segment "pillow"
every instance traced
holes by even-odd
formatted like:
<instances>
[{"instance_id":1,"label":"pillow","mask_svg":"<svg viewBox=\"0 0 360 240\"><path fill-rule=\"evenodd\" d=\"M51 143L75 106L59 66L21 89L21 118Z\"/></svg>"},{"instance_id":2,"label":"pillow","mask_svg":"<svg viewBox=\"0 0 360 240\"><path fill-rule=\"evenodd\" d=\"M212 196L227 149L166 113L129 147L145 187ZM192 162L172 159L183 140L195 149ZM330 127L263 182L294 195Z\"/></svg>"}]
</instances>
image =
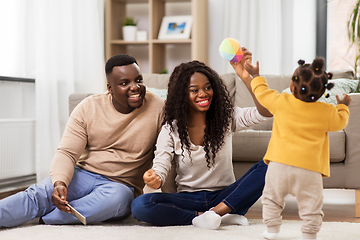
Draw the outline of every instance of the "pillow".
<instances>
[{"instance_id":1,"label":"pillow","mask_svg":"<svg viewBox=\"0 0 360 240\"><path fill-rule=\"evenodd\" d=\"M338 70L334 71L328 71L334 74L333 75L332 79L337 79L341 78L354 79L354 74L353 70Z\"/></svg>"},{"instance_id":2,"label":"pillow","mask_svg":"<svg viewBox=\"0 0 360 240\"><path fill-rule=\"evenodd\" d=\"M354 93L356 90L359 83L359 80L348 79L342 78L338 78L340 79L335 79L327 81L330 82L328 83L332 82L335 84L333 88L329 90L326 90L325 93L329 93L330 95L327 99L324 95L318 99L318 101L328 103L335 105L337 105L337 101L335 95L337 94L341 99L343 93L349 94L350 93ZM292 94L290 90L290 88L286 88L281 92L286 92L290 94Z\"/></svg>"},{"instance_id":3,"label":"pillow","mask_svg":"<svg viewBox=\"0 0 360 240\"><path fill-rule=\"evenodd\" d=\"M153 88L147 87L146 89L151 92L160 97L164 99L166 99L167 95L167 89L163 89Z\"/></svg>"}]
</instances>

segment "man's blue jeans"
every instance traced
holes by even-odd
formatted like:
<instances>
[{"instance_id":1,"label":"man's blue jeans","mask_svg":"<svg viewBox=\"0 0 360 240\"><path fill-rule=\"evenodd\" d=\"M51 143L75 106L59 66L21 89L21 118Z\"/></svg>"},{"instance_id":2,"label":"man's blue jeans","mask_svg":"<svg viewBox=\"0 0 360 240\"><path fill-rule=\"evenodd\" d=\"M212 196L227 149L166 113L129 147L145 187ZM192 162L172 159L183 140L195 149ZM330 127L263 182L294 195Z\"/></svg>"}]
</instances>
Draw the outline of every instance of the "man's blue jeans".
<instances>
[{"instance_id":1,"label":"man's blue jeans","mask_svg":"<svg viewBox=\"0 0 360 240\"><path fill-rule=\"evenodd\" d=\"M162 226L181 225L191 225L192 219L198 215L198 212L204 212L222 202L228 206L232 211L229 213L236 214L245 215L250 207L259 199L262 194L265 182L265 177L267 166L262 160L253 166L238 180L223 190L215 191L182 192L178 193L151 193L142 195L138 197L132 202L131 209L133 216L138 220Z\"/></svg>"},{"instance_id":2,"label":"man's blue jeans","mask_svg":"<svg viewBox=\"0 0 360 240\"><path fill-rule=\"evenodd\" d=\"M130 209L131 203L134 198L133 189L120 183L112 181L101 175L87 171L79 167L75 167L74 176L67 190L67 202L87 218L87 223L103 221L108 219L125 217L130 215ZM37 217L41 217L46 224L71 224L80 222L73 215L61 211L55 207L51 200L53 186L50 177L36 184L32 185L24 191L0 200L0 227L9 227L16 226Z\"/></svg>"}]
</instances>

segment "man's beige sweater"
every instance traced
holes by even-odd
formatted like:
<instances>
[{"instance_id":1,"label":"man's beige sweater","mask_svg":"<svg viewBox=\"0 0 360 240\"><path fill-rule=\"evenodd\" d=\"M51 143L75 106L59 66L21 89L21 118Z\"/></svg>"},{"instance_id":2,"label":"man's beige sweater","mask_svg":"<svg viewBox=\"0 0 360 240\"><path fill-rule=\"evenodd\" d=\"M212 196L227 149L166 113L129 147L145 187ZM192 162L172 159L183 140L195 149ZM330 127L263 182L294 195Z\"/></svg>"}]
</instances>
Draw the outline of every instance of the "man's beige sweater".
<instances>
[{"instance_id":1,"label":"man's beige sweater","mask_svg":"<svg viewBox=\"0 0 360 240\"><path fill-rule=\"evenodd\" d=\"M122 114L115 109L112 103L112 96L106 93L94 95L86 98L75 108L70 117L64 132L60 145L55 153L50 171L50 175L53 183L57 181L62 181L68 186L73 176L75 164L86 170L103 175L114 181L116 181L135 188L135 196L141 194L144 184L142 174L151 167L156 139L161 127L161 115L163 104L163 100L159 97L149 92L147 92L142 106L128 114Z\"/></svg>"}]
</instances>

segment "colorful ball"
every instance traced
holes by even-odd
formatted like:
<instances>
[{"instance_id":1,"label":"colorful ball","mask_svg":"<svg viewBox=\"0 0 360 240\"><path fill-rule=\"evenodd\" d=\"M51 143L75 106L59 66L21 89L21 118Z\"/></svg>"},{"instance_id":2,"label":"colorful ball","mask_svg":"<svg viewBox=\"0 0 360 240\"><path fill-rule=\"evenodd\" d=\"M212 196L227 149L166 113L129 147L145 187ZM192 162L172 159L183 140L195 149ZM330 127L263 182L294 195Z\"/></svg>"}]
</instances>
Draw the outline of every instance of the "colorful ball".
<instances>
[{"instance_id":1,"label":"colorful ball","mask_svg":"<svg viewBox=\"0 0 360 240\"><path fill-rule=\"evenodd\" d=\"M244 54L241 48L240 44L236 39L230 38L225 38L221 43L219 47L219 52L222 57L227 61L232 62L239 62L243 56Z\"/></svg>"}]
</instances>

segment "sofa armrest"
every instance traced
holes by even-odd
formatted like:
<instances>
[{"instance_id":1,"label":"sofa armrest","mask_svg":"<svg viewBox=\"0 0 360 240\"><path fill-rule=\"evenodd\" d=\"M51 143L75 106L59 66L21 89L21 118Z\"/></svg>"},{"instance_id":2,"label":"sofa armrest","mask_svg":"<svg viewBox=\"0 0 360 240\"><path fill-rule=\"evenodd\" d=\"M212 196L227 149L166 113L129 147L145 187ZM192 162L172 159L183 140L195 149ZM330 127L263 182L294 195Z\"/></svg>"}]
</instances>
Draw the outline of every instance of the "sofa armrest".
<instances>
[{"instance_id":1,"label":"sofa armrest","mask_svg":"<svg viewBox=\"0 0 360 240\"><path fill-rule=\"evenodd\" d=\"M346 174L345 185L346 188L355 189L360 189L360 145L359 147L360 141L360 126L359 122L360 116L360 93L353 93L348 95L351 97L351 102L349 106L350 114L349 120L348 124L344 130L346 134L346 155L345 164L346 172L343 174Z\"/></svg>"}]
</instances>

